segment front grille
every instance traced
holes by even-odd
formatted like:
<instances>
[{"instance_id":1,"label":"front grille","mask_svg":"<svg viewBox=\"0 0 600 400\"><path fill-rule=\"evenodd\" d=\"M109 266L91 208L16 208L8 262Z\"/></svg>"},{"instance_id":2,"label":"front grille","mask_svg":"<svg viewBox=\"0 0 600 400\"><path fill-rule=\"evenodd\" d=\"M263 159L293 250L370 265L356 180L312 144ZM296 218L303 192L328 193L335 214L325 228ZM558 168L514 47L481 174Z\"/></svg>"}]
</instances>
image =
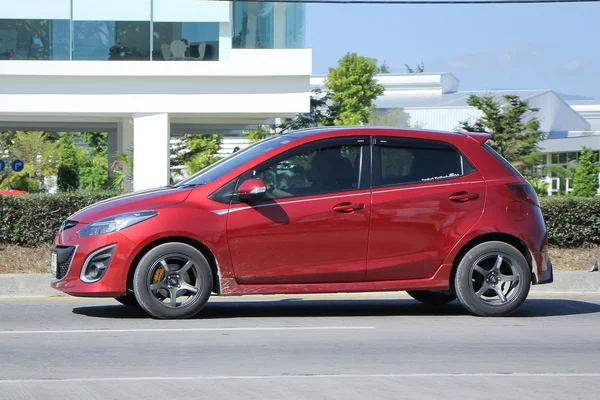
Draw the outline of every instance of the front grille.
<instances>
[{"instance_id":1,"label":"front grille","mask_svg":"<svg viewBox=\"0 0 600 400\"><path fill-rule=\"evenodd\" d=\"M60 247L56 246L54 250L57 254L57 260L56 279L59 280L63 279L68 274L75 252L76 247Z\"/></svg>"}]
</instances>

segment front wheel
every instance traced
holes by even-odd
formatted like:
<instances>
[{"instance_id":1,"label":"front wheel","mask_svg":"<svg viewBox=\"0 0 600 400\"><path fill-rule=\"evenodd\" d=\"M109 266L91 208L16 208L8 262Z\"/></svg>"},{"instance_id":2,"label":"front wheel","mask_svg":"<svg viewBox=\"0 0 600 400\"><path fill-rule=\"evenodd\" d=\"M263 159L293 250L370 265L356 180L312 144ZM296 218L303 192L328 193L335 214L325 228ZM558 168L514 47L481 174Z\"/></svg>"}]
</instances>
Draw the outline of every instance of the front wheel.
<instances>
[{"instance_id":1,"label":"front wheel","mask_svg":"<svg viewBox=\"0 0 600 400\"><path fill-rule=\"evenodd\" d=\"M140 261L134 275L133 283L135 296L139 304L147 313L156 318L165 319L189 318L197 314L207 302L211 293L213 279L210 267L205 257L194 247L181 243L167 243L158 246L149 251Z\"/></svg>"},{"instance_id":2,"label":"front wheel","mask_svg":"<svg viewBox=\"0 0 600 400\"><path fill-rule=\"evenodd\" d=\"M431 305L444 305L451 302L457 298L454 295L440 291L422 290L416 291L407 291L407 295L408 294L414 299L424 304Z\"/></svg>"},{"instance_id":3,"label":"front wheel","mask_svg":"<svg viewBox=\"0 0 600 400\"><path fill-rule=\"evenodd\" d=\"M456 271L454 284L458 300L465 309L473 314L481 316L505 316L513 313L524 303L530 290L531 282L531 270L524 256L516 248L503 242L487 242L476 246L467 253L460 262Z\"/></svg>"}]
</instances>

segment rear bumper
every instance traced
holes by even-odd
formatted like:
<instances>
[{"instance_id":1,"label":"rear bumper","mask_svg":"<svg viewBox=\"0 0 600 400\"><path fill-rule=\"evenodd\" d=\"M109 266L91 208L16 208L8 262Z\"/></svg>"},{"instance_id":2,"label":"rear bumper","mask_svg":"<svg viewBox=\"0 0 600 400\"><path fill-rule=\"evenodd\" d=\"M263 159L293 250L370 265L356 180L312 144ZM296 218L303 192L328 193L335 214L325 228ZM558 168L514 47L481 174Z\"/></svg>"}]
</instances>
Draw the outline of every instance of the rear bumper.
<instances>
[{"instance_id":1,"label":"rear bumper","mask_svg":"<svg viewBox=\"0 0 600 400\"><path fill-rule=\"evenodd\" d=\"M553 282L553 268L551 259L548 254L548 251L541 251L543 252L533 253L533 259L534 265L536 278L533 283L536 284L548 284Z\"/></svg>"}]
</instances>

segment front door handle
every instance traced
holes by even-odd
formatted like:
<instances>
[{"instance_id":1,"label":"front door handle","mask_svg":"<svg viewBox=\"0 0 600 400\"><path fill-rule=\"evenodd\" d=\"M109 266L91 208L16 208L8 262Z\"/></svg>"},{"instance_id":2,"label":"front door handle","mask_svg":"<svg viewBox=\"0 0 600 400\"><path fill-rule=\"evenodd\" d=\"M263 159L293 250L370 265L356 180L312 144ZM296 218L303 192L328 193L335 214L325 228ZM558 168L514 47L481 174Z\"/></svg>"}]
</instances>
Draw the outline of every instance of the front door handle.
<instances>
[{"instance_id":1,"label":"front door handle","mask_svg":"<svg viewBox=\"0 0 600 400\"><path fill-rule=\"evenodd\" d=\"M360 210L364 208L364 204L362 203L358 203L344 202L336 205L332 208L333 211L345 213L349 213L355 211Z\"/></svg>"},{"instance_id":2,"label":"front door handle","mask_svg":"<svg viewBox=\"0 0 600 400\"><path fill-rule=\"evenodd\" d=\"M466 202L480 198L478 193L472 193L464 191L463 191L452 194L453 195L449 196L449 200L455 202Z\"/></svg>"}]
</instances>

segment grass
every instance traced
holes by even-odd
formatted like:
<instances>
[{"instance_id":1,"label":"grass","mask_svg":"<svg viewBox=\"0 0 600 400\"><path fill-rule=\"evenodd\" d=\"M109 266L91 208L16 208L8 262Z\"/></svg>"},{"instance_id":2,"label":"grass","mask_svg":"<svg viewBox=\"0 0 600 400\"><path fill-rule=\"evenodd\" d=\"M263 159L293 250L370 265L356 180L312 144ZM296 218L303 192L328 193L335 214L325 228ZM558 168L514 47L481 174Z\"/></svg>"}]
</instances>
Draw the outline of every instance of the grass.
<instances>
[{"instance_id":1,"label":"grass","mask_svg":"<svg viewBox=\"0 0 600 400\"><path fill-rule=\"evenodd\" d=\"M0 274L17 273L50 273L50 250L51 246L45 245L31 248L14 245L0 245Z\"/></svg>"},{"instance_id":2,"label":"grass","mask_svg":"<svg viewBox=\"0 0 600 400\"><path fill-rule=\"evenodd\" d=\"M12 245L0 245L0 274L15 273L50 273L50 245L45 245L31 248ZM586 270L592 257L600 261L600 247L568 249L550 247L550 254L555 270L578 270L582 271Z\"/></svg>"}]
</instances>

